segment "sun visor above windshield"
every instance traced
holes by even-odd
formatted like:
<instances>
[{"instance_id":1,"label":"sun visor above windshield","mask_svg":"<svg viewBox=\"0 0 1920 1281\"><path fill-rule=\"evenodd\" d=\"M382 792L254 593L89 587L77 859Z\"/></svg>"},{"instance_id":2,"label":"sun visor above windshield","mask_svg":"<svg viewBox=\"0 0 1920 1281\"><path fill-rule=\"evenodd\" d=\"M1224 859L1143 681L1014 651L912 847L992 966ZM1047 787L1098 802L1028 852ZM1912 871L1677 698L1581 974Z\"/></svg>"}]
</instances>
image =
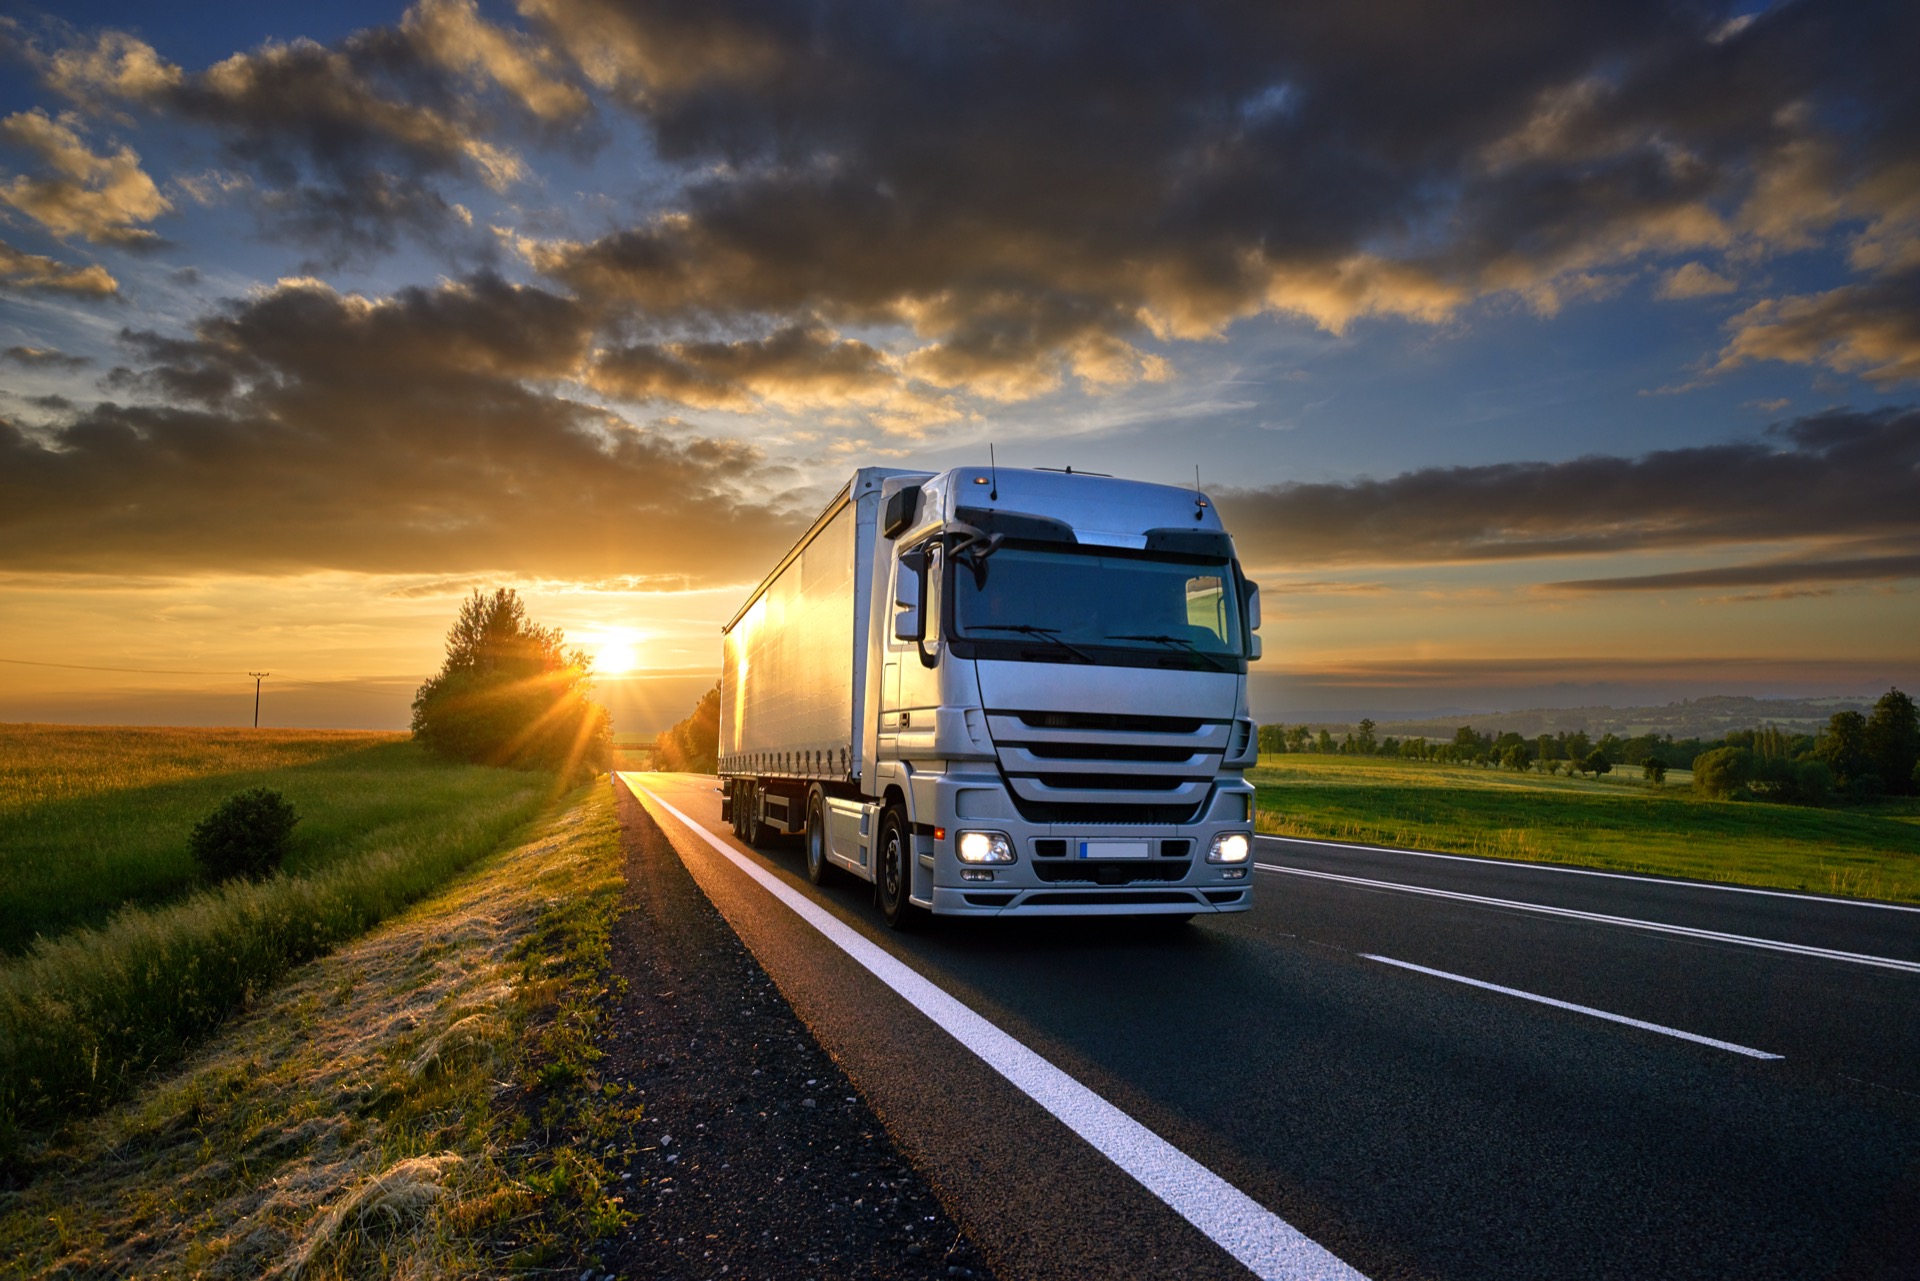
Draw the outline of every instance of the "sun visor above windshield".
<instances>
[{"instance_id":1,"label":"sun visor above windshield","mask_svg":"<svg viewBox=\"0 0 1920 1281\"><path fill-rule=\"evenodd\" d=\"M1008 539L1074 545L1078 542L1072 528L1064 522L1041 516L988 508L961 506L954 511L956 519L987 534L999 534Z\"/></svg>"},{"instance_id":2,"label":"sun visor above windshield","mask_svg":"<svg viewBox=\"0 0 1920 1281\"><path fill-rule=\"evenodd\" d=\"M1197 530L1172 527L1147 530L1146 536L1146 550L1156 552L1230 560L1234 551L1228 534L1220 531Z\"/></svg>"}]
</instances>

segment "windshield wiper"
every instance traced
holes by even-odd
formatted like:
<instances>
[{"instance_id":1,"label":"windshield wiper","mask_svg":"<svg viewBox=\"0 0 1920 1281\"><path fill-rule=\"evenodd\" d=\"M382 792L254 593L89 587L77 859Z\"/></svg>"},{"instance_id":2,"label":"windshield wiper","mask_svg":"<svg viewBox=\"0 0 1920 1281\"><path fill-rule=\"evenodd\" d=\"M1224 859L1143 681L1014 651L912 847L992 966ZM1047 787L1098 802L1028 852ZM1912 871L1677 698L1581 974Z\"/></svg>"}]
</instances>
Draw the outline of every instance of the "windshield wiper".
<instances>
[{"instance_id":1,"label":"windshield wiper","mask_svg":"<svg viewBox=\"0 0 1920 1281\"><path fill-rule=\"evenodd\" d=\"M1059 636L1059 629L1038 627L1033 625L974 625L966 627L962 631L1005 631L1040 637L1065 650L1084 662L1091 664L1096 661L1092 656Z\"/></svg>"},{"instance_id":2,"label":"windshield wiper","mask_svg":"<svg viewBox=\"0 0 1920 1281\"><path fill-rule=\"evenodd\" d=\"M1117 639L1153 642L1180 646L1197 656L1201 657L1220 670L1229 670L1228 664L1213 661L1225 656L1202 650L1188 638L1165 634L1107 634L1106 639Z\"/></svg>"}]
</instances>

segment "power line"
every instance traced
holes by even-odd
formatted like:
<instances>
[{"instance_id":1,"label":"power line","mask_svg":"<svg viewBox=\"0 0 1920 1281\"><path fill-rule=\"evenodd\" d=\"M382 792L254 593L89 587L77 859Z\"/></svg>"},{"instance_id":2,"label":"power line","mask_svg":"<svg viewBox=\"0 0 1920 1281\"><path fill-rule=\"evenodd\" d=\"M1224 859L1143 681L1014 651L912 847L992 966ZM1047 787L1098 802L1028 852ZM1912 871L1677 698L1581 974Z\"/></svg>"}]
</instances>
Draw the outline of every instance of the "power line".
<instances>
[{"instance_id":1,"label":"power line","mask_svg":"<svg viewBox=\"0 0 1920 1281\"><path fill-rule=\"evenodd\" d=\"M145 669L84 665L0 658L0 663L37 666L70 670L79 670L134 674L172 674L214 676L234 676L251 675L253 673L227 670Z\"/></svg>"}]
</instances>

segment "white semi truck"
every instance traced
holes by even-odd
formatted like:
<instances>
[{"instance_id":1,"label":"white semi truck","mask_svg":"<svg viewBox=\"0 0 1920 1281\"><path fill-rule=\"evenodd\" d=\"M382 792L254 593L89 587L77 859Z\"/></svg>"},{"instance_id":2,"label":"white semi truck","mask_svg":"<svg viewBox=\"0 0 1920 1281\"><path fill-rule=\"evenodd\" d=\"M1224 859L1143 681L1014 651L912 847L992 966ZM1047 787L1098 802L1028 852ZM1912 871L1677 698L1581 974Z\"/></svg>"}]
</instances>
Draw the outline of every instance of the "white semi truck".
<instances>
[{"instance_id":1,"label":"white semi truck","mask_svg":"<svg viewBox=\"0 0 1920 1281\"><path fill-rule=\"evenodd\" d=\"M1212 504L1199 491L1067 472L958 468L937 475L868 467L858 471L725 626L719 733L723 815L749 843L801 835L809 878L818 883L838 869L870 883L886 921L899 928L925 912L957 916L1176 915L1244 910L1250 905L1254 792L1242 772L1256 762L1257 736L1248 708L1247 663L1259 657L1259 599Z\"/></svg>"}]
</instances>

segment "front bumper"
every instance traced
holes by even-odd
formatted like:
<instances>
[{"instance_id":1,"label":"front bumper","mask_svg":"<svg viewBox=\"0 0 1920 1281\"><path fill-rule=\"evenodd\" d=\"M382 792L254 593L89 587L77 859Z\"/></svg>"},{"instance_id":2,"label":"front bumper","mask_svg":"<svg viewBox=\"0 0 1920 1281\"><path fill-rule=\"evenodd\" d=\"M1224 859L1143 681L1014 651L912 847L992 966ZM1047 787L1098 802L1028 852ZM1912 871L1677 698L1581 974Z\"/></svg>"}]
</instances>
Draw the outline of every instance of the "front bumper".
<instances>
[{"instance_id":1,"label":"front bumper","mask_svg":"<svg viewBox=\"0 0 1920 1281\"><path fill-rule=\"evenodd\" d=\"M1186 824L1103 823L1090 820L1040 824L1022 819L998 776L948 775L934 786L936 819L921 818L915 842L932 912L944 916L1028 916L1179 915L1246 911L1251 906L1253 861L1230 865L1208 863L1205 856L1216 833L1253 832L1253 787L1235 774L1217 778L1198 819ZM986 867L961 864L954 848L959 831L988 830L1006 834L1016 851L1016 862ZM1146 858L1082 858L1082 842L1146 842L1150 852ZM929 832L937 824L945 833L938 839Z\"/></svg>"}]
</instances>

